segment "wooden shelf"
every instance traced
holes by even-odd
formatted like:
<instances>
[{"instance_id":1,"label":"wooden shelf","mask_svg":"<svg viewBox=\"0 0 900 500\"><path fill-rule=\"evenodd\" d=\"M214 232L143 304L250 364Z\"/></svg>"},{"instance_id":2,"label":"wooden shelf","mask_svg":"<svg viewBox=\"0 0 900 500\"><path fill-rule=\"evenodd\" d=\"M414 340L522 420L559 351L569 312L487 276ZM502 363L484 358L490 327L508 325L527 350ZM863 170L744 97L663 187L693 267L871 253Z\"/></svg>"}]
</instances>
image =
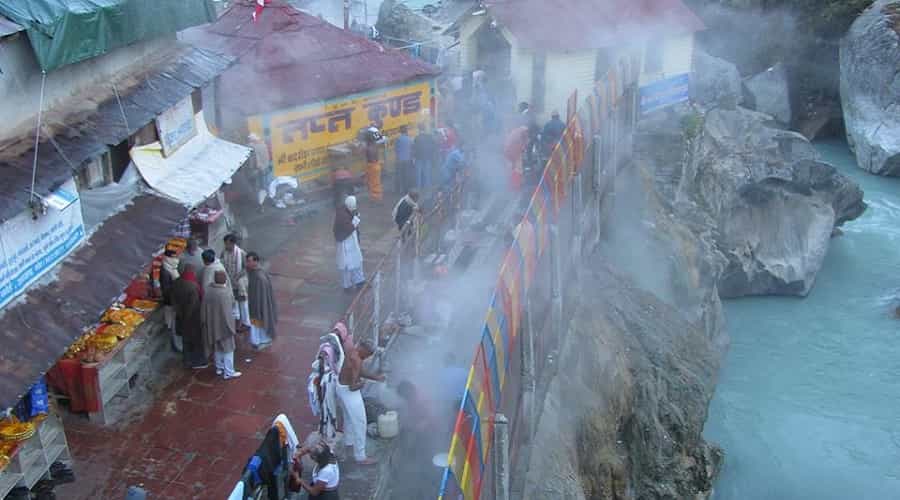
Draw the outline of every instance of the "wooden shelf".
<instances>
[{"instance_id":1,"label":"wooden shelf","mask_svg":"<svg viewBox=\"0 0 900 500\"><path fill-rule=\"evenodd\" d=\"M97 389L100 401L100 411L89 413L89 418L106 425L113 423L121 413L114 408L118 403L118 399L126 399L130 394L130 381L136 376L140 378L150 376L153 356L169 343L169 333L164 324L162 309L157 309L135 330L132 336L124 340L110 353L106 359L100 362Z\"/></svg>"},{"instance_id":2,"label":"wooden shelf","mask_svg":"<svg viewBox=\"0 0 900 500\"><path fill-rule=\"evenodd\" d=\"M5 470L0 473L0 492L4 497L24 479L25 475L21 473L8 471Z\"/></svg>"},{"instance_id":3,"label":"wooden shelf","mask_svg":"<svg viewBox=\"0 0 900 500\"><path fill-rule=\"evenodd\" d=\"M71 462L66 438L61 420L56 414L51 414L43 422L39 423L36 434L20 444L18 450L11 458L5 469L0 470L0 498L4 498L14 487L21 486L31 488L42 478L48 474L51 465L57 461Z\"/></svg>"}]
</instances>

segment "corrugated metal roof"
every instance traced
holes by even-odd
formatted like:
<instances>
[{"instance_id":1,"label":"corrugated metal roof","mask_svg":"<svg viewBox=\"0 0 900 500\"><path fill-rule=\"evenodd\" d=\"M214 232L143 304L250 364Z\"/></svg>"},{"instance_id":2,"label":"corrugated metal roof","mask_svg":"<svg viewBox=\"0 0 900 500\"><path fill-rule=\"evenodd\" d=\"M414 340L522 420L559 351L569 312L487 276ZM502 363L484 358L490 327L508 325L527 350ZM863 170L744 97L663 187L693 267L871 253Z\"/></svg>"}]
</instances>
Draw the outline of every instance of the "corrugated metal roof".
<instances>
[{"instance_id":1,"label":"corrugated metal roof","mask_svg":"<svg viewBox=\"0 0 900 500\"><path fill-rule=\"evenodd\" d=\"M97 322L101 314L122 291L127 284L150 260L152 252L161 247L177 224L186 214L186 209L180 204L150 195L143 195L134 199L132 206L108 219L85 245L76 251L59 266L57 279L50 285L29 289L22 302L4 308L0 317L0 394L0 408L13 407L23 393L47 371L82 333L85 327Z\"/></svg>"},{"instance_id":2,"label":"corrugated metal roof","mask_svg":"<svg viewBox=\"0 0 900 500\"><path fill-rule=\"evenodd\" d=\"M604 48L652 38L692 33L704 29L702 21L680 0L494 0L485 3L490 14L516 37L521 47L551 50L572 50Z\"/></svg>"},{"instance_id":3,"label":"corrugated metal roof","mask_svg":"<svg viewBox=\"0 0 900 500\"><path fill-rule=\"evenodd\" d=\"M24 27L14 22L3 16L0 16L0 37L8 36L19 32L24 31Z\"/></svg>"},{"instance_id":4,"label":"corrugated metal roof","mask_svg":"<svg viewBox=\"0 0 900 500\"><path fill-rule=\"evenodd\" d=\"M336 27L316 17L299 11L281 1L275 0L265 8L258 22L251 22L252 5L235 4L214 23L182 32L182 40L200 47L236 57L240 60L220 77L221 105L246 116L370 90L439 74L439 69L419 59L411 57L404 51L388 49L359 35Z\"/></svg>"},{"instance_id":5,"label":"corrugated metal roof","mask_svg":"<svg viewBox=\"0 0 900 500\"><path fill-rule=\"evenodd\" d=\"M53 109L46 112L61 116L56 125L49 124L44 136L52 135L52 139L46 139L40 144L35 188L38 193L48 193L73 176L74 171L106 150L108 146L119 144L139 128L149 123L161 113L210 81L227 68L233 59L223 55L192 47L183 47L164 60L149 67L140 75L129 77L130 86L118 88L121 108L111 86L98 86L91 89L91 99L99 100L96 110L67 114L65 109ZM26 209L30 191L33 152L33 136L25 136L12 145L4 145L0 154L0 221L7 220ZM76 99L81 106L86 99ZM106 92L97 97L98 92Z\"/></svg>"}]
</instances>

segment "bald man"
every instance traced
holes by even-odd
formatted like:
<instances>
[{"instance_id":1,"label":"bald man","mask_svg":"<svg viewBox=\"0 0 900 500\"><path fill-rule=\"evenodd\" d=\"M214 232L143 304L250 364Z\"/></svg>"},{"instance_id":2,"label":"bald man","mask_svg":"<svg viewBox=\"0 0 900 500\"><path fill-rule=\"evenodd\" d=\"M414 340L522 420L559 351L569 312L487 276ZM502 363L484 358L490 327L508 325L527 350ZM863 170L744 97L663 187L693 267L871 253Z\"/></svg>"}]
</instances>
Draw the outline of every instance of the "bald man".
<instances>
[{"instance_id":1,"label":"bald man","mask_svg":"<svg viewBox=\"0 0 900 500\"><path fill-rule=\"evenodd\" d=\"M204 291L201 315L204 341L208 351L214 352L214 356L217 374L227 380L240 377L241 373L234 370L234 357L236 329L233 315L234 295L228 281L225 270L218 270L214 272L213 282Z\"/></svg>"}]
</instances>

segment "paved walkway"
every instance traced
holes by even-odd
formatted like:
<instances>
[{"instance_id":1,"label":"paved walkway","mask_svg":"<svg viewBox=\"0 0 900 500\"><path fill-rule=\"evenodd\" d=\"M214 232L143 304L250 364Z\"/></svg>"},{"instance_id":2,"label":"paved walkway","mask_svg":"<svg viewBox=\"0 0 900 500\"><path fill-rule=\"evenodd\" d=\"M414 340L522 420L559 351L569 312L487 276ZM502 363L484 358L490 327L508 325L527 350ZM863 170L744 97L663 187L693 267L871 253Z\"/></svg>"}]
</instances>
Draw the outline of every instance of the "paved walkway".
<instances>
[{"instance_id":1,"label":"paved walkway","mask_svg":"<svg viewBox=\"0 0 900 500\"><path fill-rule=\"evenodd\" d=\"M151 493L151 499L197 499L224 500L239 478L243 466L259 444L274 416L284 412L302 437L314 430L316 421L308 407L305 381L320 337L340 317L352 298L341 291L333 261L335 250L331 228L333 211L328 205L315 214L300 219L296 226L286 225L284 214L272 211L243 220L252 235L242 244L245 249L259 251L270 267L280 312L278 336L272 348L258 354L240 341L235 356L236 367L244 377L226 382L216 377L212 368L197 372L185 371L174 357L164 368L170 379L144 410L135 408L126 422L114 428L101 427L75 415L66 415L66 431L75 463L76 483L56 488L58 497L70 500L123 499L128 485L141 485ZM394 240L396 231L389 218L394 196L389 194L380 206L360 199L362 243L368 271L379 262ZM361 468L346 462L342 464L341 498L368 499L376 472L375 467Z\"/></svg>"}]
</instances>

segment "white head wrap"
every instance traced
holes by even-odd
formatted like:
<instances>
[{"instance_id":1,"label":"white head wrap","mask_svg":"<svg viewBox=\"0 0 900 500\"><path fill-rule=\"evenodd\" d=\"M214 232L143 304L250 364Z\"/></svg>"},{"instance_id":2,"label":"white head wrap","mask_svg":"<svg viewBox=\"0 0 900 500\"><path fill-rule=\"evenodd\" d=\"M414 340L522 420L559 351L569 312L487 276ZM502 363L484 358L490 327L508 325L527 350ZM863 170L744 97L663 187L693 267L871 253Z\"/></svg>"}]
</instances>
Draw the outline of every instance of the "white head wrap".
<instances>
[{"instance_id":1,"label":"white head wrap","mask_svg":"<svg viewBox=\"0 0 900 500\"><path fill-rule=\"evenodd\" d=\"M357 209L357 201L356 197L351 195L346 198L344 204L345 202L345 206L350 210L353 211Z\"/></svg>"}]
</instances>

